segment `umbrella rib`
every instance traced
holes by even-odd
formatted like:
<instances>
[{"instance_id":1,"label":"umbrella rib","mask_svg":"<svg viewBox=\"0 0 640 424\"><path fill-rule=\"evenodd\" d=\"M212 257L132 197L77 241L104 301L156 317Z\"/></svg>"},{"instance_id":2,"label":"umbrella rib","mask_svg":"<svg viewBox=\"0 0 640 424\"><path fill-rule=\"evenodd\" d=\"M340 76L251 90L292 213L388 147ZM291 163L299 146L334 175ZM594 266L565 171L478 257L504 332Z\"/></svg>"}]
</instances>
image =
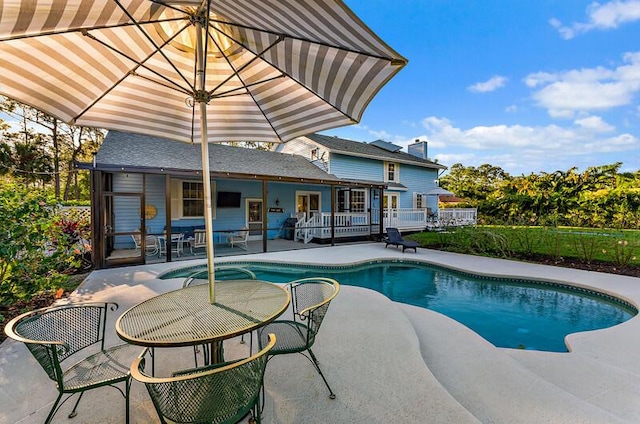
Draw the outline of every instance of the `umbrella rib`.
<instances>
[{"instance_id":1,"label":"umbrella rib","mask_svg":"<svg viewBox=\"0 0 640 424\"><path fill-rule=\"evenodd\" d=\"M273 35L294 40L311 43L312 44L343 51L367 56L373 58L389 61L392 66L406 65L407 61L403 58L402 59L383 56L346 47L309 39L288 34L284 34L274 31L254 27L237 23L229 22L221 20L211 19L211 22L220 23L244 29ZM238 42L243 48L248 49L243 43Z\"/></svg>"},{"instance_id":2,"label":"umbrella rib","mask_svg":"<svg viewBox=\"0 0 640 424\"><path fill-rule=\"evenodd\" d=\"M219 93L215 94L211 93L213 98L217 98L234 96L246 94L248 92L247 88L262 84L276 80L286 76L281 74L281 75L273 77L263 80L259 81L249 84L245 84L239 76L239 78L243 84L243 87L231 89L224 92ZM240 90L244 90L243 92L233 93Z\"/></svg>"},{"instance_id":3,"label":"umbrella rib","mask_svg":"<svg viewBox=\"0 0 640 424\"><path fill-rule=\"evenodd\" d=\"M175 71L183 80L188 86L192 87L188 80L169 58L166 55L162 50L142 27L135 19L131 14L127 8L123 6L119 0L113 0L116 5L127 15L136 26L144 37L151 43L159 54L165 59L168 65L172 67Z\"/></svg>"},{"instance_id":4,"label":"umbrella rib","mask_svg":"<svg viewBox=\"0 0 640 424\"><path fill-rule=\"evenodd\" d=\"M239 74L242 71L264 55L268 51L274 47L283 39L279 37L275 42L265 48L261 53L257 54L248 49L244 48L254 54L253 58L239 68L235 69L226 55L223 55L229 66L234 72L224 80L215 87L208 91L211 96L215 91L221 87L229 81L235 76L239 78L245 87L246 87ZM233 38L217 28L214 27L214 29L230 39L235 42L239 44L238 41ZM214 38L210 36L212 40L218 49L222 52L218 44Z\"/></svg>"},{"instance_id":5,"label":"umbrella rib","mask_svg":"<svg viewBox=\"0 0 640 424\"><path fill-rule=\"evenodd\" d=\"M281 139L276 129L272 124L270 119L266 115L261 105L257 102L249 89L248 88L257 84L264 83L277 78L281 78L283 75L247 85L239 73L240 72L260 57L266 52L275 46L283 40L283 37L278 37L278 39L258 54L254 53L250 49L246 49L254 54L254 57L237 70L231 62L228 57L219 46L215 39L211 37L212 40L216 46L222 53L228 65L234 72L221 84L208 93L211 96L215 90L235 75L240 81L245 91L250 97L276 136ZM235 42L237 42L234 38L221 31L217 27L215 29ZM227 92L228 94L239 89L234 89ZM223 93L218 97L225 97Z\"/></svg>"},{"instance_id":6,"label":"umbrella rib","mask_svg":"<svg viewBox=\"0 0 640 424\"><path fill-rule=\"evenodd\" d=\"M184 20L184 17L172 18L167 19L142 21L136 22L131 22L109 25L103 25L88 27L75 28L60 30L43 31L36 34L22 34L4 38L0 38L0 42L34 38L67 34L78 32L88 31L89 30L94 31L107 29L120 28L132 26L144 25L175 21Z\"/></svg>"},{"instance_id":7,"label":"umbrella rib","mask_svg":"<svg viewBox=\"0 0 640 424\"><path fill-rule=\"evenodd\" d=\"M278 34L274 33L275 35L279 35L278 40L259 53L255 52L239 41L216 28L219 31L232 40L240 45L246 50L255 55L254 60L264 55L264 53L286 38L286 36L282 34ZM293 81L317 98L324 101L324 99L320 95L299 82L288 73L272 63L267 61L267 62L276 69L281 72L281 76L289 77L291 81ZM358 121L340 109L330 102L326 102L331 108L347 118L352 122L356 123ZM270 121L258 103L253 97L239 74L238 77L256 105L260 110L262 114L269 123L271 125ZM228 63L229 61L225 54ZM228 65L233 68L231 64ZM274 128L274 132L277 133Z\"/></svg>"},{"instance_id":8,"label":"umbrella rib","mask_svg":"<svg viewBox=\"0 0 640 424\"><path fill-rule=\"evenodd\" d=\"M143 77L150 81L155 82L169 88L172 88L185 94L192 95L192 91L193 87L189 86L189 90L181 86L177 83L145 65L145 63L158 51L155 50L141 61L134 59L122 51L97 38L97 37L87 32L84 35L99 43L107 48L133 62L137 65L127 73L129 75L142 76L136 73L135 70L140 67L145 69L167 82L167 84L157 81L147 77ZM185 27L157 48L161 49L186 28Z\"/></svg>"}]
</instances>

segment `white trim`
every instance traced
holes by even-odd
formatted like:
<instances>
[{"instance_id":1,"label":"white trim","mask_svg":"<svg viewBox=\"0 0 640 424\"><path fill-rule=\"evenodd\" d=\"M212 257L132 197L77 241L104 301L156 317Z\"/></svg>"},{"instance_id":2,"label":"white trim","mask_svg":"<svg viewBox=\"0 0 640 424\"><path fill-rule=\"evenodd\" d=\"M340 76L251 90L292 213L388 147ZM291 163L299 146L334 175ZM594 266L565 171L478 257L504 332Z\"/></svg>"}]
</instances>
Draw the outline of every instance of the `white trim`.
<instances>
[{"instance_id":1,"label":"white trim","mask_svg":"<svg viewBox=\"0 0 640 424\"><path fill-rule=\"evenodd\" d=\"M249 214L250 210L249 205L250 202L257 202L261 204L263 209L265 206L262 198L245 198L245 222L244 226L251 231L249 224ZM262 231L259 235L249 235L248 240L262 240ZM259 222L261 227L264 225L262 219L265 214L261 213L260 220L255 222ZM265 211L260 211L263 212Z\"/></svg>"},{"instance_id":2,"label":"white trim","mask_svg":"<svg viewBox=\"0 0 640 424\"><path fill-rule=\"evenodd\" d=\"M390 161L384 161L383 164L384 173L383 177L383 181L386 182L400 183L400 165L398 162ZM394 165L394 179L390 180L388 176L389 174L389 165Z\"/></svg>"},{"instance_id":3,"label":"white trim","mask_svg":"<svg viewBox=\"0 0 640 424\"><path fill-rule=\"evenodd\" d=\"M204 186L203 180L183 179L177 179L171 178L171 202L172 212L171 216L172 220L183 219L204 219L204 215L200 216L185 216L183 208L184 204L183 189L183 182L192 183L196 183ZM215 181L211 181L212 216L212 219L216 219L216 203L215 205L216 186Z\"/></svg>"},{"instance_id":4,"label":"white trim","mask_svg":"<svg viewBox=\"0 0 640 424\"><path fill-rule=\"evenodd\" d=\"M316 191L296 190L295 193L295 197L294 201L296 213L300 213L298 210L298 196L306 196L308 201L308 206L310 209L310 195L318 195L318 210L313 210L309 209L309 212L315 212L322 213L322 194L320 191ZM310 219L310 215L305 218Z\"/></svg>"}]
</instances>

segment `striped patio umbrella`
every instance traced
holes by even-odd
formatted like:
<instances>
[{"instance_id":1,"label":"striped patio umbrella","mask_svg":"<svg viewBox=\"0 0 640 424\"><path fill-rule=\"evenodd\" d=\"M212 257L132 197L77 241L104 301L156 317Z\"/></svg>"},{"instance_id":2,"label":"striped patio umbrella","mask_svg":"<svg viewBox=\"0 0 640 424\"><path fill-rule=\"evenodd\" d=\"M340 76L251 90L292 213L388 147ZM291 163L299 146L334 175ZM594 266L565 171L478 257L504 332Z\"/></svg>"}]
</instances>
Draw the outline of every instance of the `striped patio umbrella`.
<instances>
[{"instance_id":1,"label":"striped patio umbrella","mask_svg":"<svg viewBox=\"0 0 640 424\"><path fill-rule=\"evenodd\" d=\"M0 0L0 93L41 110L68 123L166 137L185 142L202 142L202 159L207 233L212 234L212 219L207 142L244 141L280 142L311 133L358 122L368 104L382 86L406 64L406 60L383 42L339 0L176 0ZM207 237L207 253L213 303L213 239Z\"/></svg>"}]
</instances>

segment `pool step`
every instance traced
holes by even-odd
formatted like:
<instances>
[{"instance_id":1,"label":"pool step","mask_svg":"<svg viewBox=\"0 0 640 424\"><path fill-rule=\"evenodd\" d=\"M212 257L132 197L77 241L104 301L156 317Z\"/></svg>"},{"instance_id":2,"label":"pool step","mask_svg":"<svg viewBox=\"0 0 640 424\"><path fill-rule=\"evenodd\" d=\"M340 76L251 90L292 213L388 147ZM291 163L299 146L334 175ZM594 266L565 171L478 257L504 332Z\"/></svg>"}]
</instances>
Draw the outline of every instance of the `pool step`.
<instances>
[{"instance_id":1,"label":"pool step","mask_svg":"<svg viewBox=\"0 0 640 424\"><path fill-rule=\"evenodd\" d=\"M498 349L466 327L439 313L407 305L400 306L413 325L420 341L420 350L430 371L459 403L483 423L539 423L543 422L564 423L619 423L630 422L621 417L571 393L529 369L520 362L513 359L506 349ZM563 372L558 372L560 379Z\"/></svg>"},{"instance_id":2,"label":"pool step","mask_svg":"<svg viewBox=\"0 0 640 424\"><path fill-rule=\"evenodd\" d=\"M528 370L577 397L622 418L634 423L640 422L640 413L636 407L640 394L639 375L615 365L605 363L601 358L595 359L580 353L559 353L507 350L506 353Z\"/></svg>"}]
</instances>

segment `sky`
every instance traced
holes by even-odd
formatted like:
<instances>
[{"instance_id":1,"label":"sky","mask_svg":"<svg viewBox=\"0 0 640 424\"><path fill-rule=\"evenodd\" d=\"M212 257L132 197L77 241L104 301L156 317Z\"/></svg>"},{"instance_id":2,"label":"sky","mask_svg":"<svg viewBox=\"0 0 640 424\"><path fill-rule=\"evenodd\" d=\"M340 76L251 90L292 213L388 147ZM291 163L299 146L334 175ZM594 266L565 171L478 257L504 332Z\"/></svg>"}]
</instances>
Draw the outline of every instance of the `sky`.
<instances>
[{"instance_id":1,"label":"sky","mask_svg":"<svg viewBox=\"0 0 640 424\"><path fill-rule=\"evenodd\" d=\"M367 108L359 124L323 132L364 143L382 139L405 147L417 139L428 141L428 157L448 167L456 163L476 167L486 163L500 167L512 175L546 172L621 163L621 172L640 171L640 0L589 1L573 0L455 0L345 0L346 4L383 40L408 60L408 64L381 90Z\"/></svg>"}]
</instances>

